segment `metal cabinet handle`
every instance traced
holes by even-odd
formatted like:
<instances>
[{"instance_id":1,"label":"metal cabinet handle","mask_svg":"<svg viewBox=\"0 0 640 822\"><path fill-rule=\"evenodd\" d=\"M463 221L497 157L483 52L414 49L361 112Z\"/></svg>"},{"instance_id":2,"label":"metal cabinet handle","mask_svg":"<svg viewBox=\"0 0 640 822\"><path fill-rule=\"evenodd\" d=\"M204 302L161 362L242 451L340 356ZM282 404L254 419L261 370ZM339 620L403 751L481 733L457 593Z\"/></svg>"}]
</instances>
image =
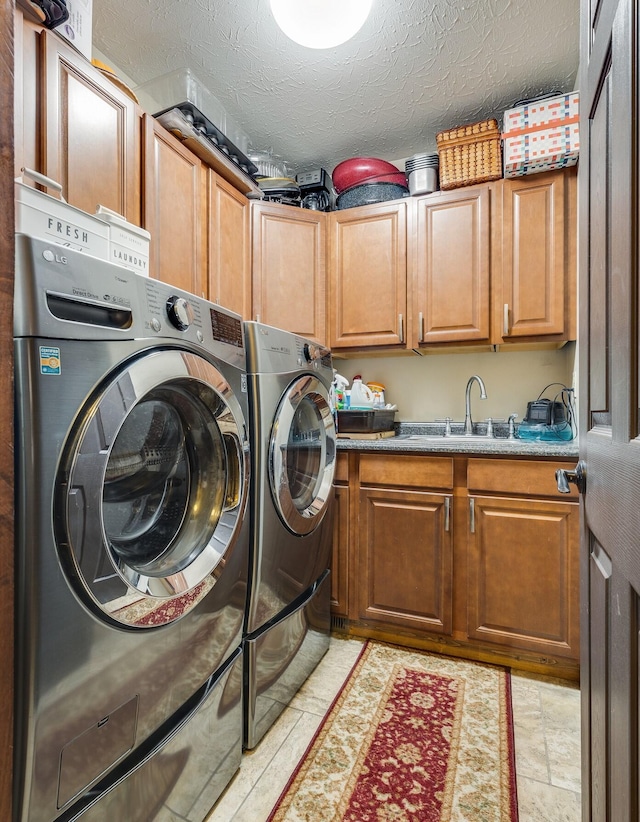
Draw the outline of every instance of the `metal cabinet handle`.
<instances>
[{"instance_id":1,"label":"metal cabinet handle","mask_svg":"<svg viewBox=\"0 0 640 822\"><path fill-rule=\"evenodd\" d=\"M475 502L474 498L469 498L470 520L470 533L475 533Z\"/></svg>"},{"instance_id":2,"label":"metal cabinet handle","mask_svg":"<svg viewBox=\"0 0 640 822\"><path fill-rule=\"evenodd\" d=\"M419 312L418 316L419 334L419 342L424 342L424 317L423 312Z\"/></svg>"},{"instance_id":3,"label":"metal cabinet handle","mask_svg":"<svg viewBox=\"0 0 640 822\"><path fill-rule=\"evenodd\" d=\"M450 528L450 514L451 502L450 497L445 497L445 513L444 528L445 532L449 532Z\"/></svg>"},{"instance_id":4,"label":"metal cabinet handle","mask_svg":"<svg viewBox=\"0 0 640 822\"><path fill-rule=\"evenodd\" d=\"M558 492L566 494L570 493L569 483L574 483L581 494L586 493L586 479L587 481L586 463L581 459L577 464L575 470L558 469L555 473Z\"/></svg>"},{"instance_id":5,"label":"metal cabinet handle","mask_svg":"<svg viewBox=\"0 0 640 822\"><path fill-rule=\"evenodd\" d=\"M398 314L398 332L399 340L402 344L404 341L404 327L403 314Z\"/></svg>"},{"instance_id":6,"label":"metal cabinet handle","mask_svg":"<svg viewBox=\"0 0 640 822\"><path fill-rule=\"evenodd\" d=\"M503 335L506 336L509 334L509 304L505 303L503 307Z\"/></svg>"}]
</instances>

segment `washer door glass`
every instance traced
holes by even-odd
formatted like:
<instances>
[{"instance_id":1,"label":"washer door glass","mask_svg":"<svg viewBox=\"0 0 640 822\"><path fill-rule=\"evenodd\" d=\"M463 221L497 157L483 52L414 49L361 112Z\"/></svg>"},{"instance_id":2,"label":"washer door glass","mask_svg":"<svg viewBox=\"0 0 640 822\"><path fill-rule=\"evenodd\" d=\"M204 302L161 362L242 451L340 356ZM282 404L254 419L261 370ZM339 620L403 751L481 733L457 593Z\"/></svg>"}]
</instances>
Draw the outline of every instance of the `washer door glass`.
<instances>
[{"instance_id":1,"label":"washer door glass","mask_svg":"<svg viewBox=\"0 0 640 822\"><path fill-rule=\"evenodd\" d=\"M277 411L271 435L269 469L271 489L278 513L286 526L295 534L306 535L315 529L321 522L330 500L335 469L336 451L336 434L334 420L325 386L315 376L305 375L291 384L283 396Z\"/></svg>"},{"instance_id":2,"label":"washer door glass","mask_svg":"<svg viewBox=\"0 0 640 822\"><path fill-rule=\"evenodd\" d=\"M248 448L244 415L227 381L210 362L187 352L169 350L150 353L128 364L106 387L90 400L64 455L61 509L56 519L62 533L58 543L69 547L68 560L92 604L117 621L130 625L161 625L186 613L212 588L224 564L222 560L232 548L244 514L248 479ZM146 619L151 611L168 600L175 600L158 618Z\"/></svg>"}]
</instances>

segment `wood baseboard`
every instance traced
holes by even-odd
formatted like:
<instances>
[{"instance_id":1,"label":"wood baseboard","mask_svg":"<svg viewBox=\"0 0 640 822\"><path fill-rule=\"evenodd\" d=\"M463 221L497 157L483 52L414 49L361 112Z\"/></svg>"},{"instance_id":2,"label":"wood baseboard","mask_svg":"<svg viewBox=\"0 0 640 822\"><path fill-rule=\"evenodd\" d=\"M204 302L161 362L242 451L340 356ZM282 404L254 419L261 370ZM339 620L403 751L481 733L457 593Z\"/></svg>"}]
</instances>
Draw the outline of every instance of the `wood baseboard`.
<instances>
[{"instance_id":1,"label":"wood baseboard","mask_svg":"<svg viewBox=\"0 0 640 822\"><path fill-rule=\"evenodd\" d=\"M427 637L390 631L341 619L332 618L332 630L336 635L373 639L410 648L435 652L459 658L501 666L542 676L575 682L579 682L580 670L578 661L563 659L559 657L543 657L530 652L513 649L502 649L459 641L449 637Z\"/></svg>"}]
</instances>

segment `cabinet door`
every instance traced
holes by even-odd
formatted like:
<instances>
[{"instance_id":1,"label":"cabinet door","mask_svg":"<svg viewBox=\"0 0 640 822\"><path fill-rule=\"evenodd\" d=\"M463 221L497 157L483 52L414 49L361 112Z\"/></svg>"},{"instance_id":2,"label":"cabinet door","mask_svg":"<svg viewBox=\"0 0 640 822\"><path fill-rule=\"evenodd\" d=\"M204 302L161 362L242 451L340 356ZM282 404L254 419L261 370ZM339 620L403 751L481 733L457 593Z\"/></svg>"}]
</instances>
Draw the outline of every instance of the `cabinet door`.
<instances>
[{"instance_id":1,"label":"cabinet door","mask_svg":"<svg viewBox=\"0 0 640 822\"><path fill-rule=\"evenodd\" d=\"M63 185L63 194L69 203L89 213L94 213L98 204L106 206L136 224L140 225L140 110L133 101L56 35L45 31L41 35L44 82L41 114L44 140L43 153L43 172Z\"/></svg>"},{"instance_id":2,"label":"cabinet door","mask_svg":"<svg viewBox=\"0 0 640 822\"><path fill-rule=\"evenodd\" d=\"M415 318L418 343L434 343L488 341L490 336L489 300L490 260L490 209L491 187L486 185L426 196L416 200L416 251L414 320Z\"/></svg>"},{"instance_id":3,"label":"cabinet door","mask_svg":"<svg viewBox=\"0 0 640 822\"><path fill-rule=\"evenodd\" d=\"M253 315L261 322L290 331L323 344L326 344L325 317L326 268L326 214L279 204L252 203L253 217Z\"/></svg>"},{"instance_id":4,"label":"cabinet door","mask_svg":"<svg viewBox=\"0 0 640 822\"><path fill-rule=\"evenodd\" d=\"M477 496L470 498L471 516L468 571L469 587L468 633L470 638L540 655L545 658L549 655L577 660L579 656L579 506L575 503L528 499L498 498Z\"/></svg>"},{"instance_id":5,"label":"cabinet door","mask_svg":"<svg viewBox=\"0 0 640 822\"><path fill-rule=\"evenodd\" d=\"M348 618L348 588L349 566L349 486L337 485L334 489L333 538L331 572L331 615Z\"/></svg>"},{"instance_id":6,"label":"cabinet door","mask_svg":"<svg viewBox=\"0 0 640 822\"><path fill-rule=\"evenodd\" d=\"M40 92L40 71L41 51L40 40L42 28L24 17L21 9L17 7L14 10L14 48L15 54L14 77L14 136L15 140L14 167L14 177L20 176L22 167L38 170L42 169L40 158L40 135L38 131L38 124Z\"/></svg>"},{"instance_id":7,"label":"cabinet door","mask_svg":"<svg viewBox=\"0 0 640 822\"><path fill-rule=\"evenodd\" d=\"M204 185L205 175L200 160L183 146L180 142L149 115L145 115L145 133L144 188L145 192L144 227L151 233L150 260L151 276L194 294L202 295L204 286L204 245L202 235L205 198Z\"/></svg>"},{"instance_id":8,"label":"cabinet door","mask_svg":"<svg viewBox=\"0 0 640 822\"><path fill-rule=\"evenodd\" d=\"M494 343L526 338L575 339L576 215L575 168L538 174L502 181L502 235L501 250L502 288L496 292Z\"/></svg>"},{"instance_id":9,"label":"cabinet door","mask_svg":"<svg viewBox=\"0 0 640 822\"><path fill-rule=\"evenodd\" d=\"M246 320L251 319L250 225L250 202L244 195L209 168L208 178L208 299L238 313Z\"/></svg>"},{"instance_id":10,"label":"cabinet door","mask_svg":"<svg viewBox=\"0 0 640 822\"><path fill-rule=\"evenodd\" d=\"M330 348L405 347L408 336L407 322L407 275L406 202L378 205L332 212L329 216L330 256L329 314Z\"/></svg>"},{"instance_id":11,"label":"cabinet door","mask_svg":"<svg viewBox=\"0 0 640 822\"><path fill-rule=\"evenodd\" d=\"M440 494L402 491L383 488L361 488L359 501L358 564L359 618L412 630L450 634L452 629L452 538L450 510L451 497Z\"/></svg>"}]
</instances>

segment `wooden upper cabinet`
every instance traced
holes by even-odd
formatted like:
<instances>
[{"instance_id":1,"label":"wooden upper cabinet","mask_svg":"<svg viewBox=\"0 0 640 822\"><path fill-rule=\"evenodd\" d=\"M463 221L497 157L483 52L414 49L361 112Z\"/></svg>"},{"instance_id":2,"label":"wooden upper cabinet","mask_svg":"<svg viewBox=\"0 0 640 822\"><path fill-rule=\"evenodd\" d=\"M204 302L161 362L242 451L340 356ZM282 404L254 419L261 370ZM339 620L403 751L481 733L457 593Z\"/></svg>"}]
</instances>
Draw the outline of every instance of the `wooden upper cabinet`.
<instances>
[{"instance_id":1,"label":"wooden upper cabinet","mask_svg":"<svg viewBox=\"0 0 640 822\"><path fill-rule=\"evenodd\" d=\"M207 171L208 181L208 299L240 314L246 320L251 319L250 219L250 202L246 197L212 170Z\"/></svg>"},{"instance_id":2,"label":"wooden upper cabinet","mask_svg":"<svg viewBox=\"0 0 640 822\"><path fill-rule=\"evenodd\" d=\"M279 327L326 345L325 301L326 297L326 217L325 213L274 203L254 203L252 204L253 292L253 317L263 323Z\"/></svg>"},{"instance_id":3,"label":"wooden upper cabinet","mask_svg":"<svg viewBox=\"0 0 640 822\"><path fill-rule=\"evenodd\" d=\"M151 233L150 256L150 276L199 296L203 295L206 245L203 238L206 199L205 194L206 176L200 160L149 115L145 115L144 190L144 227Z\"/></svg>"},{"instance_id":4,"label":"wooden upper cabinet","mask_svg":"<svg viewBox=\"0 0 640 822\"><path fill-rule=\"evenodd\" d=\"M91 214L100 203L134 223L140 225L140 125L141 111L133 101L55 34L44 30L40 36L44 77L41 109L43 173L62 184L64 196L69 203Z\"/></svg>"},{"instance_id":5,"label":"wooden upper cabinet","mask_svg":"<svg viewBox=\"0 0 640 822\"><path fill-rule=\"evenodd\" d=\"M490 216L492 189L488 184L419 198L415 201L416 221L414 236L416 253L414 289L416 295L413 307L416 339L414 344L433 343L488 341L490 336L490 275L491 225Z\"/></svg>"},{"instance_id":6,"label":"wooden upper cabinet","mask_svg":"<svg viewBox=\"0 0 640 822\"><path fill-rule=\"evenodd\" d=\"M20 176L22 167L26 167L38 171L42 171L40 136L38 132L40 91L39 85L41 52L40 41L42 27L26 19L20 8L14 8L15 27L14 32L15 63L14 68L14 104L15 168L14 176Z\"/></svg>"},{"instance_id":7,"label":"wooden upper cabinet","mask_svg":"<svg viewBox=\"0 0 640 822\"><path fill-rule=\"evenodd\" d=\"M406 347L410 334L407 323L407 203L396 201L373 206L366 206L329 213L330 274L328 311L330 334L329 344L332 349L378 347Z\"/></svg>"},{"instance_id":8,"label":"wooden upper cabinet","mask_svg":"<svg viewBox=\"0 0 640 822\"><path fill-rule=\"evenodd\" d=\"M575 168L536 174L502 181L501 218L502 230L497 255L497 266L496 279L494 311L494 344L525 338L554 338L558 340L575 339L576 239L576 173Z\"/></svg>"}]
</instances>

